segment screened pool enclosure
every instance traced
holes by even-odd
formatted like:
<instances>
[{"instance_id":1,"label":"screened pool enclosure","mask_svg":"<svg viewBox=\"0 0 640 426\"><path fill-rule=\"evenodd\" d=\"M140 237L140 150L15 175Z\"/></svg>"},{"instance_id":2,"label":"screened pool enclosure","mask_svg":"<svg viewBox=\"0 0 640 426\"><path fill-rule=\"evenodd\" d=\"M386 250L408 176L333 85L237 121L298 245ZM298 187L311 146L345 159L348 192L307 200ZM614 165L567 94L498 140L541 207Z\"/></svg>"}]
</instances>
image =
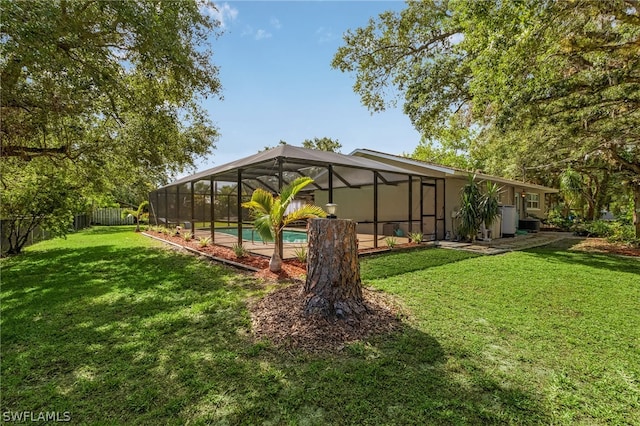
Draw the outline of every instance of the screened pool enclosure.
<instances>
[{"instance_id":1,"label":"screened pool enclosure","mask_svg":"<svg viewBox=\"0 0 640 426\"><path fill-rule=\"evenodd\" d=\"M372 247L377 247L385 234L389 234L389 224L401 225L406 232L420 232L431 240L438 236L437 209L439 186L435 179L415 171L360 157L302 148L289 145L282 145L275 148L185 177L149 193L151 223L171 227L179 225L199 236L207 236L216 244L230 245L230 237L234 244L243 245L257 242L247 240L245 230L252 226L252 219L248 210L242 207L242 203L249 200L253 191L259 188L278 194L284 186L300 176L309 176L315 181L299 193L293 207L309 202L324 207L326 203L338 203L338 217L357 220L360 244L367 240ZM432 187L432 191L423 191L425 185ZM228 228L235 229L231 236ZM299 225L304 229L305 222Z\"/></svg>"}]
</instances>

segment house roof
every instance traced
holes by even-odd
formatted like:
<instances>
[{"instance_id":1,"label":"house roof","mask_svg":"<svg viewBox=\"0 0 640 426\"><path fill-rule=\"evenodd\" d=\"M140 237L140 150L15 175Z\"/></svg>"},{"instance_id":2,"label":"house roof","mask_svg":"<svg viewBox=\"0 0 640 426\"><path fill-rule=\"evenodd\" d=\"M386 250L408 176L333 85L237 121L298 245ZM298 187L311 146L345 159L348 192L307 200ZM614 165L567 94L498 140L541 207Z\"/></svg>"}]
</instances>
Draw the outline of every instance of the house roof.
<instances>
[{"instance_id":1,"label":"house roof","mask_svg":"<svg viewBox=\"0 0 640 426\"><path fill-rule=\"evenodd\" d=\"M368 158L310 149L287 145L280 146L225 164L211 168L177 180L161 188L166 188L212 178L218 181L236 182L240 169L243 182L250 181L250 187L254 188L260 186L272 189L277 188L277 180L281 169L287 180L303 175L314 178L316 188L326 189L328 187L327 170L330 165L335 175L333 187L358 186L372 184L373 178L372 171L378 172L382 180L389 182L407 180L409 175L417 177L427 177L424 172L386 163Z\"/></svg>"},{"instance_id":2,"label":"house roof","mask_svg":"<svg viewBox=\"0 0 640 426\"><path fill-rule=\"evenodd\" d=\"M368 149L356 149L348 155L380 161L384 161L400 167L409 168L415 172L421 172L432 177L455 178L466 178L470 172L466 170L445 166L413 159L401 156L390 154ZM473 173L480 179L515 186L530 190L535 190L547 193L556 193L560 190L541 185L504 178L481 173Z\"/></svg>"}]
</instances>

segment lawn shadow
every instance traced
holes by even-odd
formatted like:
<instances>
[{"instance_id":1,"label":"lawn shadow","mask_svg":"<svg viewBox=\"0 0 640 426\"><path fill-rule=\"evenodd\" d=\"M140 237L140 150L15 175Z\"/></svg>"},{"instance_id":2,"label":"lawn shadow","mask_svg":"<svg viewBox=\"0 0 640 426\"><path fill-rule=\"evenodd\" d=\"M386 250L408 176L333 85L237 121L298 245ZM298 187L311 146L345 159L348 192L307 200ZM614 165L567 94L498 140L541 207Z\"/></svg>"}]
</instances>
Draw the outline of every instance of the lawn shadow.
<instances>
[{"instance_id":1,"label":"lawn shadow","mask_svg":"<svg viewBox=\"0 0 640 426\"><path fill-rule=\"evenodd\" d=\"M197 260L190 256L154 248L119 248L110 244L72 249L57 249L27 252L3 266L2 305L2 379L3 411L71 411L73 419L82 422L105 421L126 422L145 415L175 417L214 376L210 370L221 368L231 374L237 369L234 351L248 344L249 321L245 306L247 295L260 290L258 282L229 269Z\"/></svg>"},{"instance_id":2,"label":"lawn shadow","mask_svg":"<svg viewBox=\"0 0 640 426\"><path fill-rule=\"evenodd\" d=\"M525 252L537 257L542 257L548 262L553 262L575 264L576 263L595 268L627 273L640 274L640 258L625 257L612 254L597 253L575 250L571 249L576 242L568 240L551 245L525 250Z\"/></svg>"},{"instance_id":3,"label":"lawn shadow","mask_svg":"<svg viewBox=\"0 0 640 426\"><path fill-rule=\"evenodd\" d=\"M459 262L468 259L478 257L479 254L469 252L436 248L428 248L413 251L375 255L361 259L360 263L361 271L361 276L364 281L391 277L421 270L438 267L451 263Z\"/></svg>"},{"instance_id":4,"label":"lawn shadow","mask_svg":"<svg viewBox=\"0 0 640 426\"><path fill-rule=\"evenodd\" d=\"M209 416L208 421L236 423L241 418L243 423L254 424L268 419L271 424L470 424L503 423L536 424L547 423L548 419L536 397L526 389L499 381L480 366L466 366L472 373L452 374L449 364L453 355L444 352L437 339L413 327L407 326L401 332L347 345L341 355L312 355L301 353L288 353L272 348L263 349L256 357L273 378L266 383L261 380L251 385L250 392L257 400L266 399L272 401L266 412L263 404L247 404L231 416Z\"/></svg>"}]
</instances>

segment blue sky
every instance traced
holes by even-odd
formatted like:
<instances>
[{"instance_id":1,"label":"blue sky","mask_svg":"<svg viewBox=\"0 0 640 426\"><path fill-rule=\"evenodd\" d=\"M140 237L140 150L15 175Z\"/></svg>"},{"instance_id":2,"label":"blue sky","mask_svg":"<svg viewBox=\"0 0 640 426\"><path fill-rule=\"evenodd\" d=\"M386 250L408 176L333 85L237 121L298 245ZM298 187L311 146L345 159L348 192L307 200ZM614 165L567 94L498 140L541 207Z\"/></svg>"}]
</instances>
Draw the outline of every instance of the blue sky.
<instances>
[{"instance_id":1,"label":"blue sky","mask_svg":"<svg viewBox=\"0 0 640 426\"><path fill-rule=\"evenodd\" d=\"M366 25L369 19L386 10L401 10L406 5L399 1L229 1L217 3L218 11L208 12L222 22L224 33L212 42L214 64L219 66L224 100L211 99L205 101L204 105L221 134L213 155L198 162L199 170L229 162L253 154L267 146L276 146L281 139L293 145L300 145L303 140L326 136L338 140L343 145L342 152L346 154L357 148L368 148L395 154L411 153L421 138L399 108L372 115L360 102L360 98L351 90L356 76L332 69L330 63L337 49L342 43L342 34L347 30Z\"/></svg>"}]
</instances>

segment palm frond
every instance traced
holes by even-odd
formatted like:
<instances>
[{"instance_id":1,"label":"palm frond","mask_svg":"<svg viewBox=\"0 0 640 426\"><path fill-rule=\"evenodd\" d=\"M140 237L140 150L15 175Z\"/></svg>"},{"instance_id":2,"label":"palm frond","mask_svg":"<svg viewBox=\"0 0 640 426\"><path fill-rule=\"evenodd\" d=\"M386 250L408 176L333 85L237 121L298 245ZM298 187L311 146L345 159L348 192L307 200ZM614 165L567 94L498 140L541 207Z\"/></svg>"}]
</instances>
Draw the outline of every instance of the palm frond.
<instances>
[{"instance_id":1,"label":"palm frond","mask_svg":"<svg viewBox=\"0 0 640 426\"><path fill-rule=\"evenodd\" d=\"M326 217L326 213L323 209L318 206L307 204L292 212L284 218L283 223L283 227L293 222L306 219L320 217Z\"/></svg>"},{"instance_id":2,"label":"palm frond","mask_svg":"<svg viewBox=\"0 0 640 426\"><path fill-rule=\"evenodd\" d=\"M260 188L258 188L253 192L251 200L247 202L242 203L242 207L244 207L260 213L267 214L271 212L274 199L273 195L271 193Z\"/></svg>"},{"instance_id":3,"label":"palm frond","mask_svg":"<svg viewBox=\"0 0 640 426\"><path fill-rule=\"evenodd\" d=\"M274 240L275 236L274 237L273 223L270 215L266 214L258 217L254 220L254 228L258 233L263 241L268 242Z\"/></svg>"},{"instance_id":4,"label":"palm frond","mask_svg":"<svg viewBox=\"0 0 640 426\"><path fill-rule=\"evenodd\" d=\"M284 188L282 190L280 197L282 201L282 204L286 210L286 208L295 197L297 193L313 181L313 179L309 177L304 176L297 178Z\"/></svg>"},{"instance_id":5,"label":"palm frond","mask_svg":"<svg viewBox=\"0 0 640 426\"><path fill-rule=\"evenodd\" d=\"M276 197L271 207L270 216L271 214L272 222L276 225L280 223L281 223L284 213L286 209L282 204L280 197Z\"/></svg>"}]
</instances>

